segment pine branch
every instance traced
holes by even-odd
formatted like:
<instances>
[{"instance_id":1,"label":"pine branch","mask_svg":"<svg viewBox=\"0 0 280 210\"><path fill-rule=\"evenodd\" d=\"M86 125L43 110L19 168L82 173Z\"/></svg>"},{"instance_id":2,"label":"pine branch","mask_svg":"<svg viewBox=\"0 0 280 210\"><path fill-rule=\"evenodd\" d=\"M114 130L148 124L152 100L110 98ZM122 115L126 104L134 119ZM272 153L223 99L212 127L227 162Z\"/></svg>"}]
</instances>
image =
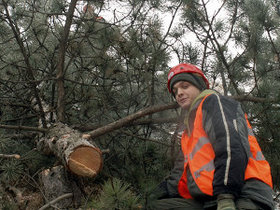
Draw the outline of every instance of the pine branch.
<instances>
[{"instance_id":1,"label":"pine branch","mask_svg":"<svg viewBox=\"0 0 280 210\"><path fill-rule=\"evenodd\" d=\"M265 103L263 102L272 103L278 103L280 102L279 99L275 98L263 98L251 96L243 95L239 95L235 96L232 96L230 97L236 100L241 102L246 101L258 103Z\"/></svg>"},{"instance_id":2,"label":"pine branch","mask_svg":"<svg viewBox=\"0 0 280 210\"><path fill-rule=\"evenodd\" d=\"M4 125L0 124L0 128L7 129L23 130L34 131L41 132L43 133L48 131L48 129L35 127L21 126L20 126Z\"/></svg>"},{"instance_id":3,"label":"pine branch","mask_svg":"<svg viewBox=\"0 0 280 210\"><path fill-rule=\"evenodd\" d=\"M178 119L177 117L174 117L170 118L155 118L139 119L134 121L127 125L126 125L127 127L132 126L142 125L155 124L175 123L179 120ZM88 124L85 125L81 124L77 124L73 126L70 126L74 129L76 129L82 132L89 132L99 128L106 125ZM176 106L175 104L174 106Z\"/></svg>"},{"instance_id":4,"label":"pine branch","mask_svg":"<svg viewBox=\"0 0 280 210\"><path fill-rule=\"evenodd\" d=\"M156 105L139 111L135 113L116 121L104 126L92 131L87 134L92 138L100 136L104 134L120 128L127 125L132 122L142 117L158 112L170 109L175 108L178 106L176 103L169 103L171 104L163 105Z\"/></svg>"},{"instance_id":5,"label":"pine branch","mask_svg":"<svg viewBox=\"0 0 280 210\"><path fill-rule=\"evenodd\" d=\"M120 131L123 133L129 136L134 137L140 139L144 141L148 141L156 143L167 146L168 147L172 147L172 145L170 144L166 144L168 143L161 142L155 139L141 137L141 136L133 134L129 132L124 131Z\"/></svg>"},{"instance_id":6,"label":"pine branch","mask_svg":"<svg viewBox=\"0 0 280 210\"><path fill-rule=\"evenodd\" d=\"M124 126L128 126L137 124L136 120L147 115L149 115L157 112L164 111L170 109L178 108L178 104L174 102L166 105L156 105L139 111L135 113L116 121L96 129L92 131L87 134L84 134L84 138L92 138L100 136L105 134L106 133L113 131L120 128ZM239 101L249 101L258 103L262 103L267 102L276 103L280 101L275 98L264 98L249 96L244 95L240 95L238 96L231 96L231 99L232 98ZM153 122L153 120L148 121L147 119L146 122ZM174 119L172 119L167 120L170 121Z\"/></svg>"},{"instance_id":7,"label":"pine branch","mask_svg":"<svg viewBox=\"0 0 280 210\"><path fill-rule=\"evenodd\" d=\"M66 52L67 46L67 41L69 36L70 30L72 23L77 0L71 0L67 14L63 33L60 41L59 56L58 64L57 69L57 76L56 74L57 82L57 89L58 87L57 93L58 97L57 102L57 108L58 118L60 122L64 122L65 120L65 97L64 78L65 72L66 70L64 66Z\"/></svg>"},{"instance_id":8,"label":"pine branch","mask_svg":"<svg viewBox=\"0 0 280 210\"><path fill-rule=\"evenodd\" d=\"M51 206L52 205L53 205L61 200L72 197L73 195L73 193L65 193L67 194L62 195L46 204L39 209L40 210L44 210Z\"/></svg>"},{"instance_id":9,"label":"pine branch","mask_svg":"<svg viewBox=\"0 0 280 210\"><path fill-rule=\"evenodd\" d=\"M97 127L99 126L94 125L90 126L75 126L74 128L85 132L90 131L88 134L85 134L85 138L92 138L100 136L104 134L120 128L124 126L131 126L149 124L153 124L172 123L176 122L176 118L169 118L147 119L138 119L140 118L154 113L172 109L178 108L178 104L174 102L169 104L163 105L156 105L139 111L135 113L116 121L106 125ZM264 98L242 95L237 96L229 96L232 98L241 102L246 101L257 103L262 103L266 102L271 103L279 103L279 100L276 98ZM44 133L48 131L48 129L35 127L22 126L18 126L6 125L0 124L0 128L7 129L24 130L28 131L32 131Z\"/></svg>"},{"instance_id":10,"label":"pine branch","mask_svg":"<svg viewBox=\"0 0 280 210\"><path fill-rule=\"evenodd\" d=\"M129 126L141 125L154 124L172 123L176 123L178 120L178 118L177 117L173 117L169 118L160 118L144 119L140 119L135 121L128 125ZM176 105L175 103L174 107Z\"/></svg>"},{"instance_id":11,"label":"pine branch","mask_svg":"<svg viewBox=\"0 0 280 210\"><path fill-rule=\"evenodd\" d=\"M40 117L42 121L43 125L43 127L47 127L45 115L42 104L39 94L38 88L36 87L36 83L35 83L31 81L35 81L35 77L33 71L32 65L30 63L29 57L26 49L24 45L25 45L21 37L20 30L17 24L13 21L9 11L8 9L8 5L6 1L2 0L6 13L6 15L9 25L10 26L19 47L24 60L25 66L26 64L27 76L29 81L28 82L33 92L37 103L39 107L39 111Z\"/></svg>"},{"instance_id":12,"label":"pine branch","mask_svg":"<svg viewBox=\"0 0 280 210\"><path fill-rule=\"evenodd\" d=\"M4 154L0 154L0 158L13 158L20 159L20 155L16 154L10 154L12 155Z\"/></svg>"}]
</instances>

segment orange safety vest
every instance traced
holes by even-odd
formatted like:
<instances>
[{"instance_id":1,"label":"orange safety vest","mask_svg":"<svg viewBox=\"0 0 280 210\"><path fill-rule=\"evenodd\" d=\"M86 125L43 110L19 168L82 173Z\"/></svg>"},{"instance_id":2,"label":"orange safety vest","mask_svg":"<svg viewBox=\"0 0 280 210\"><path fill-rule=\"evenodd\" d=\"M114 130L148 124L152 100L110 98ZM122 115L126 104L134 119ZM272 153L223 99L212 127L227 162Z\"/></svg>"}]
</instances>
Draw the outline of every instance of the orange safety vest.
<instances>
[{"instance_id":1,"label":"orange safety vest","mask_svg":"<svg viewBox=\"0 0 280 210\"><path fill-rule=\"evenodd\" d=\"M179 182L178 187L178 191L181 196L187 199L192 198L192 197L187 186L187 167L189 167L189 170L196 184L201 191L206 195L213 196L213 183L215 167L214 163L215 155L213 148L209 139L203 127L203 121L202 106L204 101L208 95L203 98L203 99L197 109L196 116L194 122L194 127L190 137L185 130L181 138L181 146L184 156L185 160L184 165L184 171ZM267 161L265 160L258 143L253 133L251 125L250 125L246 115L245 115L247 122L249 130L248 137L250 148L251 154L249 158L247 167L245 173L245 181L252 178L260 180L272 187L272 180L270 171L270 167Z\"/></svg>"}]
</instances>

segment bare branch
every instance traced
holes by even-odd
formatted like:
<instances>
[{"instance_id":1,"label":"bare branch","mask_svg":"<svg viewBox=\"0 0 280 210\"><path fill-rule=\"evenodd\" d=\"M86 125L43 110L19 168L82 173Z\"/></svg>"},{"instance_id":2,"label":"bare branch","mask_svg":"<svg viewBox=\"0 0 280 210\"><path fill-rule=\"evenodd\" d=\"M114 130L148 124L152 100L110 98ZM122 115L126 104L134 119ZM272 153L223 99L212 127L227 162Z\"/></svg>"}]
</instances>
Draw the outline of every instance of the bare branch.
<instances>
[{"instance_id":1,"label":"bare branch","mask_svg":"<svg viewBox=\"0 0 280 210\"><path fill-rule=\"evenodd\" d=\"M48 129L35 127L21 126L20 126L4 125L0 124L0 128L7 129L23 130L34 131L41 132L43 133L48 131Z\"/></svg>"},{"instance_id":2,"label":"bare branch","mask_svg":"<svg viewBox=\"0 0 280 210\"><path fill-rule=\"evenodd\" d=\"M73 193L67 193L63 195L62 195L46 204L39 209L40 210L44 210L51 206L52 205L60 201L61 200L72 197L73 195Z\"/></svg>"},{"instance_id":3,"label":"bare branch","mask_svg":"<svg viewBox=\"0 0 280 210\"><path fill-rule=\"evenodd\" d=\"M4 154L0 154L0 158L11 158L20 159L20 155L16 154L10 154L12 155Z\"/></svg>"},{"instance_id":4,"label":"bare branch","mask_svg":"<svg viewBox=\"0 0 280 210\"><path fill-rule=\"evenodd\" d=\"M129 136L134 137L140 139L144 141L149 141L159 144L164 145L168 147L172 147L172 145L170 144L164 143L166 142L161 142L155 139L141 137L141 136L133 134L129 132L125 131L121 131L121 133L123 133Z\"/></svg>"},{"instance_id":5,"label":"bare branch","mask_svg":"<svg viewBox=\"0 0 280 210\"><path fill-rule=\"evenodd\" d=\"M87 138L92 138L97 137L120 128L124 126L131 126L147 124L176 123L176 118L170 118L148 119L139 119L139 118L155 113L171 109L174 109L179 107L176 102L171 102L173 103L162 105L155 105L139 111L135 113L113 122L106 125L78 126L73 126L73 128L84 132L89 131ZM237 96L229 96L238 101L242 102L247 101L257 103L266 103L264 102L280 104L279 100L276 98L263 98L245 95L241 95ZM48 129L35 127L22 126L18 126L6 125L0 124L0 128L7 129L23 130L40 132L44 133L48 131Z\"/></svg>"},{"instance_id":6,"label":"bare branch","mask_svg":"<svg viewBox=\"0 0 280 210\"><path fill-rule=\"evenodd\" d=\"M124 126L133 125L137 124L136 120L147 115L149 115L157 112L164 111L169 109L173 109L178 107L177 103L169 103L171 104L163 105L156 105L139 111L135 113L116 121L109 124L96 129L88 133L88 138L94 138L105 134L106 133L113 131L120 128ZM274 103L278 103L279 101L280 100L274 99L262 98L250 96L242 95L238 96L232 96L232 98L241 102L244 101L249 101L259 103L269 102ZM152 123L152 120L148 121Z\"/></svg>"},{"instance_id":7,"label":"bare branch","mask_svg":"<svg viewBox=\"0 0 280 210\"><path fill-rule=\"evenodd\" d=\"M238 95L240 96L236 95L238 96L230 96L234 99L241 102L246 101L258 103L262 103L266 102L271 103L279 103L279 99L275 98L263 98L251 96L243 95Z\"/></svg>"},{"instance_id":8,"label":"bare branch","mask_svg":"<svg viewBox=\"0 0 280 210\"><path fill-rule=\"evenodd\" d=\"M179 106L175 103L170 103L172 104L162 105L158 105L146 108L126 117L111 123L107 125L97 129L87 134L91 135L89 136L92 138L100 136L108 132L110 132L117 129L127 125L132 122L144 116L152 114L158 112L178 107Z\"/></svg>"},{"instance_id":9,"label":"bare branch","mask_svg":"<svg viewBox=\"0 0 280 210\"><path fill-rule=\"evenodd\" d=\"M7 2L3 0L3 2L2 0L5 9L7 18L10 26L12 30L16 40L20 48L21 53L23 57L26 66L27 72L28 82L33 92L37 103L39 107L39 111L40 117L42 121L43 125L43 127L47 127L45 116L43 109L43 107L39 96L39 92L37 88L35 83L31 82L36 80L34 76L32 67L30 63L28 55L25 48L24 43L21 37L20 36L20 31L16 23L12 19L9 12Z\"/></svg>"},{"instance_id":10,"label":"bare branch","mask_svg":"<svg viewBox=\"0 0 280 210\"><path fill-rule=\"evenodd\" d=\"M64 122L65 118L65 99L64 78L65 71L64 67L65 57L67 45L67 41L69 36L70 28L72 23L74 11L76 6L77 0L71 0L71 1L67 15L63 33L60 42L59 57L57 69L57 75L58 95L57 107L58 115L58 119L60 122Z\"/></svg>"}]
</instances>

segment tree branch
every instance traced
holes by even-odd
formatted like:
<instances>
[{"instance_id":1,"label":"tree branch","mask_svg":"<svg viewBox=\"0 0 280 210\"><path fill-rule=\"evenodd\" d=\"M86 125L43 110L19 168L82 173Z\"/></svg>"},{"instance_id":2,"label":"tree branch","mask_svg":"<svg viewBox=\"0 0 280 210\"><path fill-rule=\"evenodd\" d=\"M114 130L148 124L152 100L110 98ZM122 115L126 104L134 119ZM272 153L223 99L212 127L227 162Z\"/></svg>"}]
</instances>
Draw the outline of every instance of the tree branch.
<instances>
[{"instance_id":1,"label":"tree branch","mask_svg":"<svg viewBox=\"0 0 280 210\"><path fill-rule=\"evenodd\" d=\"M73 18L74 12L76 6L77 0L71 0L69 8L67 15L63 33L60 42L59 57L57 69L57 77L56 75L57 80L58 92L57 107L58 119L61 123L65 121L65 98L64 79L65 71L64 66L66 50L67 46L67 42Z\"/></svg>"},{"instance_id":2,"label":"tree branch","mask_svg":"<svg viewBox=\"0 0 280 210\"><path fill-rule=\"evenodd\" d=\"M84 135L89 136L86 138L92 138L100 136L106 133L120 128L124 126L131 126L149 124L175 123L178 120L175 118L169 118L147 119L138 119L140 118L154 113L177 108L179 107L177 103L173 102L172 103L163 105L157 105L146 108L135 113L113 122L106 125L100 125L82 126L84 125L76 126L71 126L75 129L85 132L89 131L89 133ZM274 103L279 104L280 102L277 98L264 98L242 95L237 96L229 96L238 101L242 102L247 101L257 103L263 103L265 102L270 103ZM40 132L44 133L48 131L48 129L44 128L33 127L23 126L18 126L6 125L0 124L0 128L7 129L23 130L30 131Z\"/></svg>"},{"instance_id":3,"label":"tree branch","mask_svg":"<svg viewBox=\"0 0 280 210\"><path fill-rule=\"evenodd\" d=\"M23 130L34 131L41 132L43 133L48 131L48 129L35 127L21 126L20 126L4 125L0 124L0 128L7 129Z\"/></svg>"},{"instance_id":4,"label":"tree branch","mask_svg":"<svg viewBox=\"0 0 280 210\"><path fill-rule=\"evenodd\" d=\"M33 69L30 63L28 54L27 53L25 48L24 43L21 37L20 36L20 31L16 23L12 19L9 12L7 2L3 0L3 3L8 21L10 26L12 30L16 40L18 44L26 66L28 82L33 92L37 103L39 108L40 119L42 120L43 127L46 128L47 126L45 117L45 113L44 113L42 104L41 100L39 96L39 92L37 88L35 83L31 82L36 80L35 79L33 72Z\"/></svg>"},{"instance_id":5,"label":"tree branch","mask_svg":"<svg viewBox=\"0 0 280 210\"><path fill-rule=\"evenodd\" d=\"M168 147L172 147L172 145L164 142L161 142L155 139L141 137L141 136L133 134L129 132L125 131L121 131L121 133L123 133L128 136L134 137L140 139L144 141L148 141L163 145L167 146Z\"/></svg>"},{"instance_id":6,"label":"tree branch","mask_svg":"<svg viewBox=\"0 0 280 210\"><path fill-rule=\"evenodd\" d=\"M62 195L46 204L39 209L40 210L44 210L51 206L52 205L60 201L61 200L72 197L73 195L73 193L67 193L63 195Z\"/></svg>"},{"instance_id":7,"label":"tree branch","mask_svg":"<svg viewBox=\"0 0 280 210\"><path fill-rule=\"evenodd\" d=\"M0 158L13 158L20 159L20 155L16 154L10 154L12 155L4 154L0 154Z\"/></svg>"},{"instance_id":8,"label":"tree branch","mask_svg":"<svg viewBox=\"0 0 280 210\"><path fill-rule=\"evenodd\" d=\"M136 120L147 115L149 115L157 112L164 111L170 109L178 108L178 104L174 102L166 105L156 105L139 111L135 113L116 121L96 129L92 131L85 135L86 138L94 138L100 136L104 134L120 128L124 126L134 125L138 123L137 122ZM252 96L241 95L239 96L232 96L230 97L234 99L242 102L243 101L249 101L258 103L262 103L266 102L275 103L279 102L279 100L275 98L269 98L271 99L265 98L254 97ZM154 121L150 119L151 120L142 120L147 122L149 123ZM167 120L170 121L174 119L172 119Z\"/></svg>"},{"instance_id":9,"label":"tree branch","mask_svg":"<svg viewBox=\"0 0 280 210\"><path fill-rule=\"evenodd\" d=\"M146 108L126 117L116 121L97 129L92 131L87 134L92 138L100 136L108 132L110 132L117 129L127 125L132 122L144 116L152 114L158 112L174 108L178 107L179 106L175 103L169 103L171 104L163 105L158 105Z\"/></svg>"},{"instance_id":10,"label":"tree branch","mask_svg":"<svg viewBox=\"0 0 280 210\"><path fill-rule=\"evenodd\" d=\"M246 101L258 103L265 103L263 102L272 103L280 103L279 99L275 98L263 98L251 96L243 95L239 95L235 96L232 96L230 97L236 100L241 102Z\"/></svg>"}]
</instances>

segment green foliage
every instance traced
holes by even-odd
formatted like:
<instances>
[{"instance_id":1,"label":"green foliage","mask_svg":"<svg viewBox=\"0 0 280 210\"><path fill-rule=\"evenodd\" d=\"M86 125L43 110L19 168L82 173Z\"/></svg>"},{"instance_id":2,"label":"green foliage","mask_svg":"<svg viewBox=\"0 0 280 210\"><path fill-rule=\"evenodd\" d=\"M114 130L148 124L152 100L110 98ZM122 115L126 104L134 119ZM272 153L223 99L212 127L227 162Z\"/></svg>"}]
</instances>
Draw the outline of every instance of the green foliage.
<instances>
[{"instance_id":1,"label":"green foliage","mask_svg":"<svg viewBox=\"0 0 280 210\"><path fill-rule=\"evenodd\" d=\"M250 118L266 157L271 163L275 183L279 186L279 135L279 103L280 99L279 88L280 43L279 34L279 5L276 1L252 0L203 1L199 0L169 1L152 0L148 1L117 1L78 1L69 34L65 44L63 83L65 94L65 123L86 132L115 121L153 105L169 103L173 100L166 88L167 72L171 66L179 62L191 62L201 67L206 74L212 87L219 87L219 92L231 95L246 95L274 101L265 103L253 102L241 102ZM48 123L52 123L55 119L58 103L58 64L66 17L70 1L50 0L38 0L34 1L10 0L6 11L1 4L0 10L0 86L1 124L19 126L39 126L40 112L36 96L40 97ZM115 177L124 181L114 183L122 190L134 194L136 203L144 203L150 190L166 175L172 166L173 150L169 145L174 126L170 124L155 124L152 120L177 117L177 109L154 114L144 119L151 122L138 125L130 124L128 128L123 126L122 130L93 139L101 149L110 149L110 154L105 154L103 175L104 179ZM0 152L4 154L20 154L22 158L18 160L1 159L1 168L0 179L12 182L23 174L33 175L54 163L56 157L47 157L35 150L37 134L30 137L18 137L29 133L18 129L2 131L0 141ZM97 14L85 14L81 8L86 4L92 4ZM135 204L122 197L114 203L121 205L123 198L127 206ZM9 22L7 11L12 19ZM95 18L102 15L103 20ZM115 205L111 199L109 205ZM169 16L168 20L160 18ZM117 195L105 193L113 197ZM148 141L152 139L159 143ZM125 183L130 183L129 188Z\"/></svg>"},{"instance_id":2,"label":"green foliage","mask_svg":"<svg viewBox=\"0 0 280 210\"><path fill-rule=\"evenodd\" d=\"M23 174L25 170L24 171L24 166L22 162L20 160L12 158L0 158L0 182L8 185L11 184L15 184ZM0 140L0 153L3 154L17 154L17 149L12 148L16 145L16 142L13 142L12 140L1 135Z\"/></svg>"},{"instance_id":3,"label":"green foliage","mask_svg":"<svg viewBox=\"0 0 280 210\"><path fill-rule=\"evenodd\" d=\"M8 158L0 158L0 181L6 185L13 184L19 182L20 178L26 174L30 174L31 176L36 173L43 168L53 165L55 158L51 157L44 156L43 154L38 151L33 149L34 145L32 142L28 142L30 139L23 139L22 141L15 138L10 138L2 134L0 138L0 154L8 154L6 155L16 154L20 155L20 159Z\"/></svg>"},{"instance_id":4,"label":"green foliage","mask_svg":"<svg viewBox=\"0 0 280 210\"><path fill-rule=\"evenodd\" d=\"M16 160L10 160L6 161L1 161L0 171L1 173L0 177L0 181L5 183L8 184L13 184L17 181L18 181L21 176L23 175L24 171L24 167L22 163L20 161Z\"/></svg>"},{"instance_id":5,"label":"green foliage","mask_svg":"<svg viewBox=\"0 0 280 210\"><path fill-rule=\"evenodd\" d=\"M243 9L244 7L244 12L246 12L250 18L248 19L254 23L254 25L258 25L258 24L263 27L267 30L270 30L274 28L276 23L278 25L277 21L274 19L271 6L265 1L261 0L250 0L245 2Z\"/></svg>"},{"instance_id":6,"label":"green foliage","mask_svg":"<svg viewBox=\"0 0 280 210\"><path fill-rule=\"evenodd\" d=\"M115 178L111 179L110 179L104 183L102 191L98 199L92 201L89 205L89 207L93 207L94 209L101 210L113 209L120 210L124 210L141 209L141 205L139 203L139 199L131 189L131 186L125 182Z\"/></svg>"},{"instance_id":7,"label":"green foliage","mask_svg":"<svg viewBox=\"0 0 280 210\"><path fill-rule=\"evenodd\" d=\"M66 1L57 0L53 0L55 1L52 1L52 7L51 11L55 13L63 13L61 12L65 11L66 7Z\"/></svg>"},{"instance_id":8,"label":"green foliage","mask_svg":"<svg viewBox=\"0 0 280 210\"><path fill-rule=\"evenodd\" d=\"M56 160L56 157L52 156L47 156L43 154L39 151L30 148L22 155L21 159L22 163L24 166L28 166L26 171L31 175L36 174L36 173L44 168L47 168L52 167Z\"/></svg>"},{"instance_id":9,"label":"green foliage","mask_svg":"<svg viewBox=\"0 0 280 210\"><path fill-rule=\"evenodd\" d=\"M126 135L119 133L104 137L96 142L104 148L109 148L110 153L104 157L105 164L100 176L103 177L115 177L125 181L130 184L136 194L139 195L139 199L144 207L147 199L148 199L151 192L160 181L164 179L164 177L168 175L169 171L172 167L170 149L165 145L161 145L160 142L164 144L169 144L170 137L160 132L154 134L158 137L152 137L158 139L159 143L149 142L151 141L145 141L145 132L141 129L143 133L139 138L135 137L132 132L136 132L136 130L125 130L123 131ZM131 132L131 137L127 136Z\"/></svg>"}]
</instances>

